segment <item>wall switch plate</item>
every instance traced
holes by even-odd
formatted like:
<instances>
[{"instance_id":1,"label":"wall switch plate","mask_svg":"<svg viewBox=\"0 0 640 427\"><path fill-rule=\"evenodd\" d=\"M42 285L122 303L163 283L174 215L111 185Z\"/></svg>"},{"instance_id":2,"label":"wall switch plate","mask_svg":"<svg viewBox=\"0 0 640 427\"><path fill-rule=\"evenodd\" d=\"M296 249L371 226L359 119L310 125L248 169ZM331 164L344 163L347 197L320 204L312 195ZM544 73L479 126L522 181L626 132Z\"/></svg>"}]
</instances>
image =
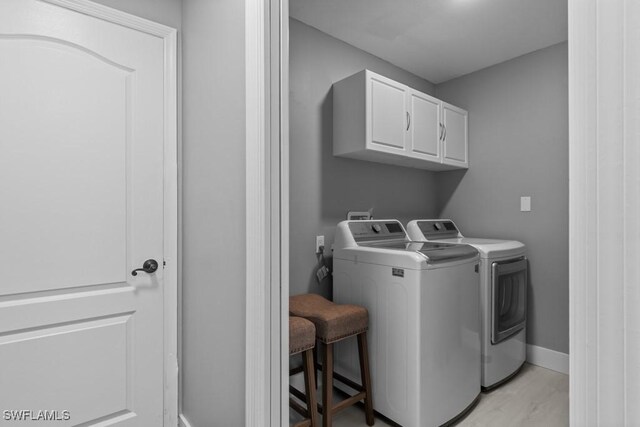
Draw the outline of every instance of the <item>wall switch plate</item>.
<instances>
[{"instance_id":1,"label":"wall switch plate","mask_svg":"<svg viewBox=\"0 0 640 427\"><path fill-rule=\"evenodd\" d=\"M318 236L316 236L316 242L315 249L315 253L318 254L322 252L321 247L324 248L325 243L324 242L324 236L322 235Z\"/></svg>"},{"instance_id":2,"label":"wall switch plate","mask_svg":"<svg viewBox=\"0 0 640 427\"><path fill-rule=\"evenodd\" d=\"M523 212L527 212L531 211L531 197L529 196L524 196L520 198L520 210Z\"/></svg>"}]
</instances>

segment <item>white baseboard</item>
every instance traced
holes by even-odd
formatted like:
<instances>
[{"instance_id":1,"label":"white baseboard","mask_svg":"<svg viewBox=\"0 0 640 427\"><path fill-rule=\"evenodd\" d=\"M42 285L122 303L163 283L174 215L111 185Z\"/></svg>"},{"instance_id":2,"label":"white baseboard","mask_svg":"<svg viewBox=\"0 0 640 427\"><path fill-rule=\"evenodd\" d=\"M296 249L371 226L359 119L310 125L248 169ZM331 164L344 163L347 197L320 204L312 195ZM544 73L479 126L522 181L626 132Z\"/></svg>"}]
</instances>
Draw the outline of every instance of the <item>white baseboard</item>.
<instances>
[{"instance_id":1,"label":"white baseboard","mask_svg":"<svg viewBox=\"0 0 640 427\"><path fill-rule=\"evenodd\" d=\"M569 375L569 356L568 354L537 346L527 344L527 362L531 364L553 370L565 374Z\"/></svg>"},{"instance_id":2,"label":"white baseboard","mask_svg":"<svg viewBox=\"0 0 640 427\"><path fill-rule=\"evenodd\" d=\"M179 427L192 427L192 426L189 422L184 415L185 414L180 414L179 417Z\"/></svg>"}]
</instances>

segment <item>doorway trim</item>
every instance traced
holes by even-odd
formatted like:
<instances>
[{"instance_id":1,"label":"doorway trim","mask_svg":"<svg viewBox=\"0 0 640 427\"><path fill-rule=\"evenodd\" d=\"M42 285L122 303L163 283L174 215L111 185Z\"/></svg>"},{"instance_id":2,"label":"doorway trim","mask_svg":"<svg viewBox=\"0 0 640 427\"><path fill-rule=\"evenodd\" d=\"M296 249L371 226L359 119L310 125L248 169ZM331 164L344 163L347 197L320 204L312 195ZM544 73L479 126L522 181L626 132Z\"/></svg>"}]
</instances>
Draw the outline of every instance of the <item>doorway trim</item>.
<instances>
[{"instance_id":1,"label":"doorway trim","mask_svg":"<svg viewBox=\"0 0 640 427\"><path fill-rule=\"evenodd\" d=\"M163 84L164 96L164 139L163 144L164 148L163 225L164 240L163 244L165 267L164 265L163 319L164 355L163 353L164 371L164 426L171 427L178 425L178 247L178 139L177 30L173 28L109 7L86 0L40 0L47 3L58 6L151 35L162 39L164 44L164 80Z\"/></svg>"},{"instance_id":2,"label":"doorway trim","mask_svg":"<svg viewBox=\"0 0 640 427\"><path fill-rule=\"evenodd\" d=\"M634 0L569 0L569 119L570 217L570 420L572 426L597 425L636 425L640 419L637 402L640 397L640 369L637 362L640 351L640 314L637 309L640 293L638 281L640 249L640 169L636 166L640 160L640 137L638 122L640 114L640 39L640 4Z\"/></svg>"},{"instance_id":3,"label":"doorway trim","mask_svg":"<svg viewBox=\"0 0 640 427\"><path fill-rule=\"evenodd\" d=\"M289 226L288 67L288 0L245 0L246 140L246 317L245 390L245 425L249 427L288 425L288 318Z\"/></svg>"},{"instance_id":4,"label":"doorway trim","mask_svg":"<svg viewBox=\"0 0 640 427\"><path fill-rule=\"evenodd\" d=\"M640 62L636 53L639 45L635 37L640 8L631 1L621 0L605 4L600 0L569 0L569 65L570 273L570 421L573 426L594 425L611 414L620 413L627 422L637 420L639 412L630 403L639 397L640 370L630 362L629 356L640 353L637 326L640 314L632 304L640 298L640 290L635 282L640 242L629 239L620 242L610 238L618 233L636 235L640 229L640 204L637 199L640 170L635 166L640 157L633 113L640 110L639 102L632 96L640 92L640 83L637 78ZM253 111L255 122L247 114L247 127L264 130L260 144L247 138L247 148L279 147L282 172L279 187L269 187L270 182L260 181L265 186L253 188L252 196L261 195L270 200L279 188L285 198L288 193L288 91L288 27L288 0L245 0L247 34L255 38L247 40L247 83L247 112ZM287 390L281 389L279 410L266 397L274 380L286 385L285 364L271 359L271 370L278 366L281 374L275 377L269 368L270 348L266 337L278 342L282 351L286 350L285 318L288 314L288 232L287 211L280 212L282 245L277 255L282 273L279 283L266 279L259 283L247 283L247 344L253 338L261 339L247 346L247 366L262 367L261 371L247 369L246 426L278 425L271 416L276 409L280 413L282 425L286 424ZM281 88L276 94L267 90L269 80L265 58L273 64L274 50L278 51ZM266 239L270 238L272 212L265 209L263 217L250 216ZM267 124L274 109L279 114L280 136L267 142ZM600 121L607 132L597 126L600 113L605 113L607 109L624 112L621 121ZM622 271L622 280L612 289L607 288L603 271L610 272ZM281 310L281 332L275 337L272 322L264 322L277 310ZM614 208L598 196L621 188ZM612 331L618 345L606 347L600 340ZM264 293L278 288L280 293L279 305ZM257 299L259 313L249 311L250 294ZM617 81L608 77L621 78L629 91L609 86ZM280 32L280 40L267 40L275 25ZM605 29L611 30L607 39L598 41L597 34L603 34ZM265 84L256 86L249 83L250 76ZM599 299L606 292L615 293L614 298ZM615 230L605 230L605 220L614 225ZM264 259L260 272L265 273L268 264ZM257 99L248 89L255 89L261 98ZM263 349L262 357L249 353ZM613 254L604 261L598 254ZM247 178L256 174L247 168ZM615 62L608 61L613 51ZM281 199L279 206L289 208ZM247 201L250 195L247 180ZM264 152L263 165L267 164Z\"/></svg>"}]
</instances>

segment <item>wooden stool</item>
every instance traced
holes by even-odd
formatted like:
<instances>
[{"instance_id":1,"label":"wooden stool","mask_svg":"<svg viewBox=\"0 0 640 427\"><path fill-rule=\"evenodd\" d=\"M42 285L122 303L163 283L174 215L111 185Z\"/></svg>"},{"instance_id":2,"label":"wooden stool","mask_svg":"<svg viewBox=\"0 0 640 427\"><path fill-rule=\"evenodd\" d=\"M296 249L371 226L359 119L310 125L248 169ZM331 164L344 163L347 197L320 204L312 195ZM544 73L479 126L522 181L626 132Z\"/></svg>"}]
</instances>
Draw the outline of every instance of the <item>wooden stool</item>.
<instances>
[{"instance_id":1,"label":"wooden stool","mask_svg":"<svg viewBox=\"0 0 640 427\"><path fill-rule=\"evenodd\" d=\"M373 406L366 334L368 327L368 311L362 306L336 304L318 295L312 294L290 296L289 311L291 315L306 318L315 324L317 339L323 343L322 391L322 403L323 427L331 427L334 414L362 400L365 407L366 423L371 427L374 423ZM334 343L357 335L362 386L338 374L333 372L333 347ZM332 401L333 395L333 378L360 392L334 405Z\"/></svg>"},{"instance_id":2,"label":"wooden stool","mask_svg":"<svg viewBox=\"0 0 640 427\"><path fill-rule=\"evenodd\" d=\"M301 427L305 426L316 427L318 424L318 418L316 394L316 383L314 375L315 369L313 354L313 350L315 346L315 327L313 323L305 319L298 317L289 317L289 352L290 356L297 354L302 353L305 384L305 393L304 395L292 386L290 386L290 390L298 397L305 401L307 405L306 409L292 398L290 398L290 406L299 413L307 419L295 424L295 427ZM301 371L295 369L290 371L290 375Z\"/></svg>"}]
</instances>

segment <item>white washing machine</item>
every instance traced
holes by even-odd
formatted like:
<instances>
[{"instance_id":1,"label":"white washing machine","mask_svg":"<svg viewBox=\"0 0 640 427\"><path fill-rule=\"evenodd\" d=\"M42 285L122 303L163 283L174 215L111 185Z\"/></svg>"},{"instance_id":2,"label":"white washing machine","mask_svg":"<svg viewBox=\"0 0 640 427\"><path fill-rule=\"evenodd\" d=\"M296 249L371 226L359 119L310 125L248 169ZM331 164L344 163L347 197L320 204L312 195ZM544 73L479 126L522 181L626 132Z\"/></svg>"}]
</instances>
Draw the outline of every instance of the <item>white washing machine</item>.
<instances>
[{"instance_id":1,"label":"white washing machine","mask_svg":"<svg viewBox=\"0 0 640 427\"><path fill-rule=\"evenodd\" d=\"M468 238L462 235L453 221L446 219L437 220L415 220L408 223L407 230L412 241L459 243L474 246L480 253L480 276L482 327L482 389L490 389L497 386L515 376L526 360L526 334L528 265L525 245L518 241Z\"/></svg>"},{"instance_id":2,"label":"white washing machine","mask_svg":"<svg viewBox=\"0 0 640 427\"><path fill-rule=\"evenodd\" d=\"M457 418L473 406L480 392L480 341L479 278L476 270L479 260L478 252L471 246L434 243L411 243L402 224L395 220L373 220L369 221L343 221L337 225L333 258L333 294L335 302L361 305L368 309L370 318L368 337L372 380L374 409L397 424L408 427L442 426ZM335 370L355 382L360 380L356 340L346 340L335 345Z\"/></svg>"}]
</instances>

